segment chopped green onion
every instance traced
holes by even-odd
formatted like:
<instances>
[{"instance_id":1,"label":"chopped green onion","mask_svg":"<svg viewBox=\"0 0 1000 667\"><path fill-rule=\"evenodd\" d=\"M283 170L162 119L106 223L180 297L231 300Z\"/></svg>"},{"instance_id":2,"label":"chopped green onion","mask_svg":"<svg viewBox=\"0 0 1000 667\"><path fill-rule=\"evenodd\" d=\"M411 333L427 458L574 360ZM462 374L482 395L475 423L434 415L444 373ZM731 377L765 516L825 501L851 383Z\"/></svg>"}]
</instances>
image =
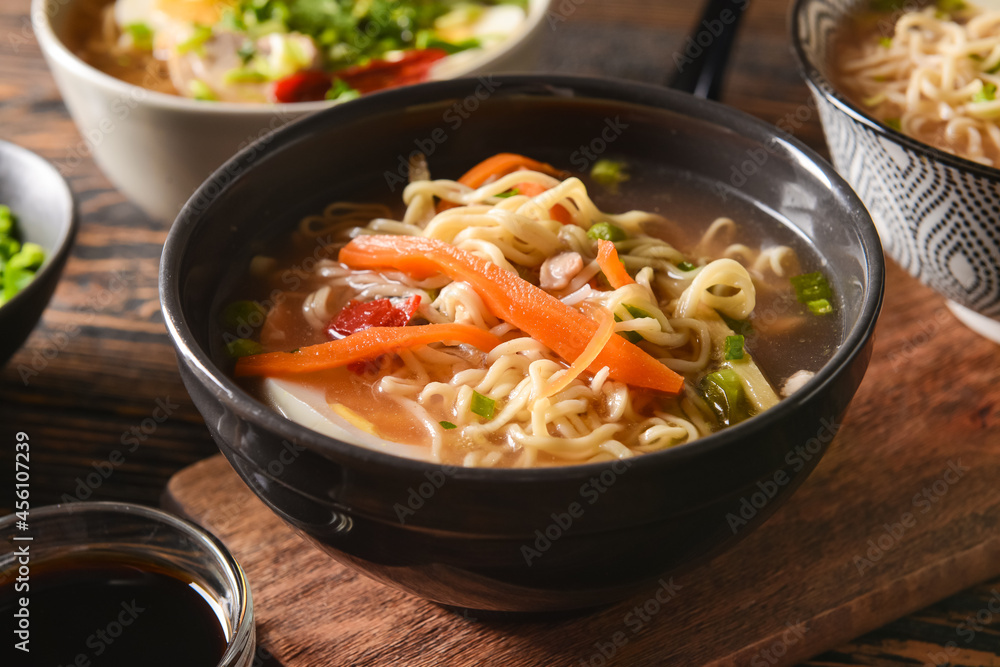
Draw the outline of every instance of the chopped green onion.
<instances>
[{"instance_id":1,"label":"chopped green onion","mask_svg":"<svg viewBox=\"0 0 1000 667\"><path fill-rule=\"evenodd\" d=\"M191 37L179 44L176 48L177 53L182 55L192 51L197 51L200 55L204 50L204 45L212 36L212 27L207 25L195 24Z\"/></svg>"},{"instance_id":2,"label":"chopped green onion","mask_svg":"<svg viewBox=\"0 0 1000 667\"><path fill-rule=\"evenodd\" d=\"M618 332L619 334L631 343L636 344L643 340L643 338L638 332L630 330L627 330ZM616 322L621 322L623 321L621 317L615 314L614 318Z\"/></svg>"},{"instance_id":3,"label":"chopped green onion","mask_svg":"<svg viewBox=\"0 0 1000 667\"><path fill-rule=\"evenodd\" d=\"M266 310L258 302L247 300L239 300L229 303L223 310L221 316L222 322L226 329L234 332L245 325L255 328L262 326L266 317Z\"/></svg>"},{"instance_id":4,"label":"chopped green onion","mask_svg":"<svg viewBox=\"0 0 1000 667\"><path fill-rule=\"evenodd\" d=\"M887 96L885 93L879 93L875 95L863 99L862 102L865 106L874 107L887 100Z\"/></svg>"},{"instance_id":5,"label":"chopped green onion","mask_svg":"<svg viewBox=\"0 0 1000 667\"><path fill-rule=\"evenodd\" d=\"M21 250L21 244L17 239L10 237L2 237L0 240L0 267L13 256Z\"/></svg>"},{"instance_id":6,"label":"chopped green onion","mask_svg":"<svg viewBox=\"0 0 1000 667\"><path fill-rule=\"evenodd\" d=\"M749 320L738 320L730 317L718 311L716 311L731 330L740 335L746 337L750 336L754 334L754 329Z\"/></svg>"},{"instance_id":7,"label":"chopped green onion","mask_svg":"<svg viewBox=\"0 0 1000 667\"><path fill-rule=\"evenodd\" d=\"M239 67L227 71L223 76L225 83L262 83L268 80L266 75L259 71L248 67Z\"/></svg>"},{"instance_id":8,"label":"chopped green onion","mask_svg":"<svg viewBox=\"0 0 1000 667\"><path fill-rule=\"evenodd\" d=\"M15 222L14 217L9 207L5 205L0 205L0 235L8 235L13 233Z\"/></svg>"},{"instance_id":9,"label":"chopped green onion","mask_svg":"<svg viewBox=\"0 0 1000 667\"><path fill-rule=\"evenodd\" d=\"M14 261L20 255L16 255L4 266L3 275L3 286L2 297L0 297L0 303L5 303L15 296L30 283L34 275L34 271L22 266L17 266Z\"/></svg>"},{"instance_id":10,"label":"chopped green onion","mask_svg":"<svg viewBox=\"0 0 1000 667\"><path fill-rule=\"evenodd\" d=\"M338 42L338 33L336 29L332 27L329 27L322 30L318 35L313 37L320 43L325 46L332 46Z\"/></svg>"},{"instance_id":11,"label":"chopped green onion","mask_svg":"<svg viewBox=\"0 0 1000 667\"><path fill-rule=\"evenodd\" d=\"M249 39L245 39L237 51L237 55L241 58L242 64L247 65L252 60L257 53L256 47L253 41Z\"/></svg>"},{"instance_id":12,"label":"chopped green onion","mask_svg":"<svg viewBox=\"0 0 1000 667\"><path fill-rule=\"evenodd\" d=\"M793 277L790 280L795 290L798 301L807 305L811 312L818 315L833 313L832 300L833 296L831 287L824 275L820 271Z\"/></svg>"},{"instance_id":13,"label":"chopped green onion","mask_svg":"<svg viewBox=\"0 0 1000 667\"><path fill-rule=\"evenodd\" d=\"M4 268L4 292L7 299L11 298L30 282L44 261L45 251L37 244L27 242L22 244L19 250L7 259Z\"/></svg>"},{"instance_id":14,"label":"chopped green onion","mask_svg":"<svg viewBox=\"0 0 1000 667\"><path fill-rule=\"evenodd\" d=\"M332 81L331 88L326 92L325 99L330 100L345 101L357 98L361 96L360 92L352 87L341 79L337 78Z\"/></svg>"},{"instance_id":15,"label":"chopped green onion","mask_svg":"<svg viewBox=\"0 0 1000 667\"><path fill-rule=\"evenodd\" d=\"M590 173L591 178L598 183L605 186L616 186L620 183L630 178L626 172L627 166L625 162L606 159L600 159L593 166Z\"/></svg>"},{"instance_id":16,"label":"chopped green onion","mask_svg":"<svg viewBox=\"0 0 1000 667\"><path fill-rule=\"evenodd\" d=\"M239 358L258 354L263 352L262 346L256 341L249 339L239 338L231 341L226 344L227 351L232 358Z\"/></svg>"},{"instance_id":17,"label":"chopped green onion","mask_svg":"<svg viewBox=\"0 0 1000 667\"><path fill-rule=\"evenodd\" d=\"M627 235L623 229L609 222L600 222L591 226L587 233L588 238L595 240L605 240L613 242L618 242L626 239Z\"/></svg>"},{"instance_id":18,"label":"chopped green onion","mask_svg":"<svg viewBox=\"0 0 1000 667\"><path fill-rule=\"evenodd\" d=\"M681 261L676 265L679 270L687 272L691 271L697 268L697 265L687 261Z\"/></svg>"},{"instance_id":19,"label":"chopped green onion","mask_svg":"<svg viewBox=\"0 0 1000 667\"><path fill-rule=\"evenodd\" d=\"M721 425L726 426L734 424L750 416L746 406L745 391L737 373L732 368L723 368L705 376L699 386L703 397Z\"/></svg>"},{"instance_id":20,"label":"chopped green onion","mask_svg":"<svg viewBox=\"0 0 1000 667\"><path fill-rule=\"evenodd\" d=\"M132 43L137 50L151 51L153 47L153 31L147 24L140 22L136 22L124 26L123 30L131 37Z\"/></svg>"},{"instance_id":21,"label":"chopped green onion","mask_svg":"<svg viewBox=\"0 0 1000 667\"><path fill-rule=\"evenodd\" d=\"M0 306L10 300L29 284L45 261L45 250L38 244L31 242L20 243L17 220L8 206L0 205Z\"/></svg>"},{"instance_id":22,"label":"chopped green onion","mask_svg":"<svg viewBox=\"0 0 1000 667\"><path fill-rule=\"evenodd\" d=\"M449 42L440 38L431 30L422 30L417 33L414 46L418 49L439 49L444 51L450 55L466 50L475 48L479 48L483 45L478 38L471 38L457 42Z\"/></svg>"},{"instance_id":23,"label":"chopped green onion","mask_svg":"<svg viewBox=\"0 0 1000 667\"><path fill-rule=\"evenodd\" d=\"M653 315L640 308L626 304L622 304L625 308L633 317L637 319L644 318L653 318Z\"/></svg>"},{"instance_id":24,"label":"chopped green onion","mask_svg":"<svg viewBox=\"0 0 1000 667\"><path fill-rule=\"evenodd\" d=\"M520 190L516 187L501 193L495 195L500 198L508 198L520 194Z\"/></svg>"},{"instance_id":25,"label":"chopped green onion","mask_svg":"<svg viewBox=\"0 0 1000 667\"><path fill-rule=\"evenodd\" d=\"M45 258L45 251L40 245L30 242L26 242L21 245L20 251L8 259L7 266L14 266L18 268L29 270L33 272L40 268Z\"/></svg>"},{"instance_id":26,"label":"chopped green onion","mask_svg":"<svg viewBox=\"0 0 1000 667\"><path fill-rule=\"evenodd\" d=\"M946 13L958 12L965 9L966 7L964 0L937 0L936 4L939 11Z\"/></svg>"},{"instance_id":27,"label":"chopped green onion","mask_svg":"<svg viewBox=\"0 0 1000 667\"><path fill-rule=\"evenodd\" d=\"M884 36L879 39L879 45L885 48L890 48L892 45L892 37Z\"/></svg>"},{"instance_id":28,"label":"chopped green onion","mask_svg":"<svg viewBox=\"0 0 1000 667\"><path fill-rule=\"evenodd\" d=\"M216 101L217 98L213 90L203 81L194 78L189 84L189 89L194 99L204 101Z\"/></svg>"},{"instance_id":29,"label":"chopped green onion","mask_svg":"<svg viewBox=\"0 0 1000 667\"><path fill-rule=\"evenodd\" d=\"M744 357L744 336L740 335L733 335L725 337L724 346L724 358L727 360L742 360Z\"/></svg>"},{"instance_id":30,"label":"chopped green onion","mask_svg":"<svg viewBox=\"0 0 1000 667\"><path fill-rule=\"evenodd\" d=\"M642 309L628 304L623 304L624 307L631 316L636 319L649 318L653 318L653 315ZM629 341L634 344L638 343L644 339L642 335L635 331L629 330L617 332ZM623 321L617 314L614 321L619 322Z\"/></svg>"},{"instance_id":31,"label":"chopped green onion","mask_svg":"<svg viewBox=\"0 0 1000 667\"><path fill-rule=\"evenodd\" d=\"M811 301L808 302L807 306L812 313L816 315L825 315L833 313L833 308L829 300L824 298Z\"/></svg>"},{"instance_id":32,"label":"chopped green onion","mask_svg":"<svg viewBox=\"0 0 1000 667\"><path fill-rule=\"evenodd\" d=\"M894 130L898 131L902 131L901 119L897 117L887 118L884 122L887 126Z\"/></svg>"},{"instance_id":33,"label":"chopped green onion","mask_svg":"<svg viewBox=\"0 0 1000 667\"><path fill-rule=\"evenodd\" d=\"M470 410L475 414L488 420L492 419L494 416L496 401L475 391L474 391L471 403Z\"/></svg>"},{"instance_id":34,"label":"chopped green onion","mask_svg":"<svg viewBox=\"0 0 1000 667\"><path fill-rule=\"evenodd\" d=\"M791 276L790 281L796 292L796 297L802 303L806 303L820 299L828 299L832 297L832 291L828 282L822 272L817 271L810 273L792 277Z\"/></svg>"},{"instance_id":35,"label":"chopped green onion","mask_svg":"<svg viewBox=\"0 0 1000 667\"><path fill-rule=\"evenodd\" d=\"M439 424L446 430L452 430L457 428L457 426L453 423L446 421L440 421Z\"/></svg>"},{"instance_id":36,"label":"chopped green onion","mask_svg":"<svg viewBox=\"0 0 1000 667\"><path fill-rule=\"evenodd\" d=\"M974 102L983 102L994 101L996 98L997 86L991 83L986 83L981 89L981 90L974 94L972 100Z\"/></svg>"}]
</instances>

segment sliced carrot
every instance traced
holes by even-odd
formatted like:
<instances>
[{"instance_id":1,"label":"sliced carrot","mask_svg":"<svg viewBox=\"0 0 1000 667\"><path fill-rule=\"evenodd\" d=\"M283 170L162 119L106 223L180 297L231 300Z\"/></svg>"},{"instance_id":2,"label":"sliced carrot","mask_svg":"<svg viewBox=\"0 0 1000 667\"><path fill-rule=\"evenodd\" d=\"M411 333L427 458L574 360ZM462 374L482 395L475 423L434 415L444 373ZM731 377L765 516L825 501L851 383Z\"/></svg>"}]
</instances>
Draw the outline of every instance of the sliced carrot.
<instances>
[{"instance_id":1,"label":"sliced carrot","mask_svg":"<svg viewBox=\"0 0 1000 667\"><path fill-rule=\"evenodd\" d=\"M444 242L423 237L373 235L356 237L340 251L339 261L355 269L375 269L390 268L404 272L418 279L442 273L455 280L470 284L493 314L520 329L551 349L567 362L572 363L585 351L598 329L598 323L532 284L488 261ZM613 336L588 369L595 373L607 365L612 378L633 386L650 388L676 395L683 387L683 377L620 336Z\"/></svg>"},{"instance_id":2,"label":"sliced carrot","mask_svg":"<svg viewBox=\"0 0 1000 667\"><path fill-rule=\"evenodd\" d=\"M539 183L529 182L523 182L525 183L520 183L516 186L517 194L521 194L530 197L534 197L547 192L549 188Z\"/></svg>"},{"instance_id":3,"label":"sliced carrot","mask_svg":"<svg viewBox=\"0 0 1000 667\"><path fill-rule=\"evenodd\" d=\"M326 370L374 358L406 348L418 347L434 342L450 341L469 344L485 351L491 350L502 341L489 332L474 326L454 323L396 327L372 327L352 334L344 338L302 348L296 352L272 352L243 357L237 360L234 373L237 377L258 376L277 376Z\"/></svg>"},{"instance_id":4,"label":"sliced carrot","mask_svg":"<svg viewBox=\"0 0 1000 667\"><path fill-rule=\"evenodd\" d=\"M519 154L507 153L500 153L482 161L459 178L459 182L472 188L478 188L487 183L491 178L496 179L519 170L525 169L540 172L561 179L565 177L565 173L549 165Z\"/></svg>"},{"instance_id":5,"label":"sliced carrot","mask_svg":"<svg viewBox=\"0 0 1000 667\"><path fill-rule=\"evenodd\" d=\"M613 242L601 239L598 242L599 253L598 251L597 262L612 288L617 289L626 285L634 284L635 282L626 271L620 260L616 249Z\"/></svg>"},{"instance_id":6,"label":"sliced carrot","mask_svg":"<svg viewBox=\"0 0 1000 667\"><path fill-rule=\"evenodd\" d=\"M537 171L561 179L566 178L566 173L549 165L518 154L508 153L499 153L479 163L459 178L458 182L476 190L488 182L519 170L526 170ZM437 208L438 212L455 207L457 204L441 201Z\"/></svg>"},{"instance_id":7,"label":"sliced carrot","mask_svg":"<svg viewBox=\"0 0 1000 667\"><path fill-rule=\"evenodd\" d=\"M614 316L610 311L604 308L593 308L597 317L598 327L596 333L589 343L587 348L573 362L563 375L556 380L551 382L541 393L541 398L547 398L555 395L564 389L585 370L592 364L614 334Z\"/></svg>"},{"instance_id":8,"label":"sliced carrot","mask_svg":"<svg viewBox=\"0 0 1000 667\"><path fill-rule=\"evenodd\" d=\"M516 186L518 193L531 197L537 196L545 192L550 189L541 184L532 182L524 182ZM549 209L549 213L551 218L563 224L574 224L573 218L563 205L557 204Z\"/></svg>"}]
</instances>

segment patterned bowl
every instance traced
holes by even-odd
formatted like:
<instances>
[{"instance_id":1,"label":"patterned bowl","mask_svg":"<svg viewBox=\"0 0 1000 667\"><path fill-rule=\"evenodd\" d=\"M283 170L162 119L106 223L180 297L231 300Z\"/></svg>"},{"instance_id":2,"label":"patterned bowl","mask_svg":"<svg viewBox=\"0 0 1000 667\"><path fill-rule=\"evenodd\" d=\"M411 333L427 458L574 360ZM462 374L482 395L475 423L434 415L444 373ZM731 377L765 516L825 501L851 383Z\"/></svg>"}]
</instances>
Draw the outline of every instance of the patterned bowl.
<instances>
[{"instance_id":1,"label":"patterned bowl","mask_svg":"<svg viewBox=\"0 0 1000 667\"><path fill-rule=\"evenodd\" d=\"M1000 171L959 157L917 141L877 121L835 89L830 74L830 52L840 26L870 0L797 0L791 14L792 41L804 76L816 100L833 163L867 206L881 237L885 251L914 276L949 299L948 305L958 318L977 332L1000 343Z\"/></svg>"}]
</instances>

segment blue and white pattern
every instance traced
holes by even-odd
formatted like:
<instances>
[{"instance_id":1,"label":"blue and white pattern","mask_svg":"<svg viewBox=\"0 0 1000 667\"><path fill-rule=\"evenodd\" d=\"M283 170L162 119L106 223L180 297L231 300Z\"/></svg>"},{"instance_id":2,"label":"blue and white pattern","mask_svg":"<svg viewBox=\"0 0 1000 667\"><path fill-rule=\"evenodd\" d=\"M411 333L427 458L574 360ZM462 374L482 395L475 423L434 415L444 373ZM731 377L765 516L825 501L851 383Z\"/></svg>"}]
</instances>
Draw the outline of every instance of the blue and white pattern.
<instances>
[{"instance_id":1,"label":"blue and white pattern","mask_svg":"<svg viewBox=\"0 0 1000 667\"><path fill-rule=\"evenodd\" d=\"M984 315L1000 318L1000 170L984 167L917 142L874 122L833 89L828 78L828 49L834 44L835 32L852 10L864 3L857 0L797 0L793 16L793 35L809 85L817 101L824 130L834 165L866 204L878 229L886 252L915 277L955 302Z\"/></svg>"}]
</instances>

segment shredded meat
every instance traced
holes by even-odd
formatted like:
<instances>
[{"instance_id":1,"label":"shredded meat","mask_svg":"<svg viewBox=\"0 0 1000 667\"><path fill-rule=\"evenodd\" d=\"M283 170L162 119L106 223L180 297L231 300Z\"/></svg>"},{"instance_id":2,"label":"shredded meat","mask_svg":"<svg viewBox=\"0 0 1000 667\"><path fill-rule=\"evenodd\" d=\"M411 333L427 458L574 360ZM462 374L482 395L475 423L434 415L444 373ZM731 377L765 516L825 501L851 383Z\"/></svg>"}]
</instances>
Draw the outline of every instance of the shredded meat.
<instances>
[{"instance_id":1,"label":"shredded meat","mask_svg":"<svg viewBox=\"0 0 1000 667\"><path fill-rule=\"evenodd\" d=\"M583 268L583 260L579 253L570 251L561 253L546 259L540 267L540 286L547 290L561 290L566 288L570 282Z\"/></svg>"},{"instance_id":2,"label":"shredded meat","mask_svg":"<svg viewBox=\"0 0 1000 667\"><path fill-rule=\"evenodd\" d=\"M781 390L781 395L786 398L797 391L815 375L812 371L803 370L799 370L788 378L785 382Z\"/></svg>"}]
</instances>

